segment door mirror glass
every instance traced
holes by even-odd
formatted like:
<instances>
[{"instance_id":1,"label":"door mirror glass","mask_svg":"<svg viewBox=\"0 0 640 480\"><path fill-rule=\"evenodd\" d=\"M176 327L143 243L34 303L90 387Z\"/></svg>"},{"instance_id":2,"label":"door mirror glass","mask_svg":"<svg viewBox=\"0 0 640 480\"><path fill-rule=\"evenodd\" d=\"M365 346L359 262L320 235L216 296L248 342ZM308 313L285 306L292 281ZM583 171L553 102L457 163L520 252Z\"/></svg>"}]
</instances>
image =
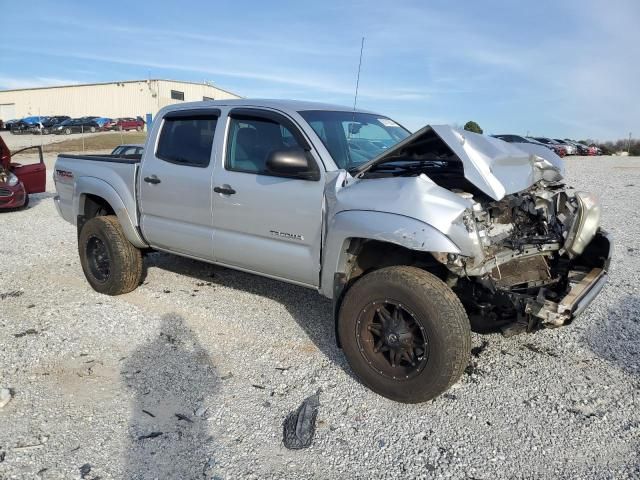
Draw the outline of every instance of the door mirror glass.
<instances>
[{"instance_id":1,"label":"door mirror glass","mask_svg":"<svg viewBox=\"0 0 640 480\"><path fill-rule=\"evenodd\" d=\"M274 175L286 177L313 180L319 180L319 173L314 162L310 160L308 152L299 147L289 148L290 149L275 150L269 153L266 163L266 167L268 172Z\"/></svg>"}]
</instances>

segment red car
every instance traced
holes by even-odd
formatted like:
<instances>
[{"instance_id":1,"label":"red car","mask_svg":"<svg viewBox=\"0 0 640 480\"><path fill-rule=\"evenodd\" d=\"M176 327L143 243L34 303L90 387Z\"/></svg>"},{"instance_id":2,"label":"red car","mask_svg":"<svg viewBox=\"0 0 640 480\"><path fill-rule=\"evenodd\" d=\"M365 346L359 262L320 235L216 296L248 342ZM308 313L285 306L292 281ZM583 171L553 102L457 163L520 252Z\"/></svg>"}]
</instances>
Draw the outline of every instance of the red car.
<instances>
[{"instance_id":1,"label":"red car","mask_svg":"<svg viewBox=\"0 0 640 480\"><path fill-rule=\"evenodd\" d=\"M145 123L141 118L125 117L114 119L114 123L109 127L111 128L120 131L134 130L138 131L142 131L144 127Z\"/></svg>"},{"instance_id":2,"label":"red car","mask_svg":"<svg viewBox=\"0 0 640 480\"><path fill-rule=\"evenodd\" d=\"M40 193L46 191L46 167L43 160L42 149L40 146L25 148L13 153L14 156L27 150L36 149L39 151L39 163L23 165L18 163L12 162L12 154L0 136L0 210L5 209L12 209L27 206L29 201L29 194Z\"/></svg>"}]
</instances>

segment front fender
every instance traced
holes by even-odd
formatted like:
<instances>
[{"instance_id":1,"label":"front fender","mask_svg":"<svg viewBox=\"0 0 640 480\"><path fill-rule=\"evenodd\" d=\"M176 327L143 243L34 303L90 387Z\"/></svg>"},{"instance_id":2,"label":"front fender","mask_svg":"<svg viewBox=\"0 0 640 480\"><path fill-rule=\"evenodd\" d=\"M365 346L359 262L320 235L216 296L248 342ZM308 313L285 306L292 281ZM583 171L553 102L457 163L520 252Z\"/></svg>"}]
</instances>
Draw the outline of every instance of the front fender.
<instances>
[{"instance_id":1,"label":"front fender","mask_svg":"<svg viewBox=\"0 0 640 480\"><path fill-rule=\"evenodd\" d=\"M88 195L94 195L103 199L112 207L119 221L128 240L135 246L139 248L144 248L148 246L139 233L136 227L136 221L131 216L118 192L108 183L100 178L84 176L77 179L75 183L74 202L73 209L74 219L83 214L85 207L84 203Z\"/></svg>"},{"instance_id":2,"label":"front fender","mask_svg":"<svg viewBox=\"0 0 640 480\"><path fill-rule=\"evenodd\" d=\"M461 253L459 248L444 234L430 225L410 217L385 212L356 210L338 212L330 221L327 228L327 234L323 246L323 254L320 293L329 298L334 298L334 282L335 274L346 273L347 248L352 238L360 238L374 240L396 244L412 250L428 252Z\"/></svg>"}]
</instances>

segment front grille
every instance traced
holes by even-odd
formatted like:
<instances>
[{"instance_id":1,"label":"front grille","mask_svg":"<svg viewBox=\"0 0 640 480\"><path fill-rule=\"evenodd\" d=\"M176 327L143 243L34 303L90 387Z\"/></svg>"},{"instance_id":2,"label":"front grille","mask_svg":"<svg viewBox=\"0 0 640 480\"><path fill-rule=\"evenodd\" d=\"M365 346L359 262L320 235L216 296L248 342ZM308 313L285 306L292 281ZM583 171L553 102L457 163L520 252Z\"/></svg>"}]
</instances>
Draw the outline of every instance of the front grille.
<instances>
[{"instance_id":1,"label":"front grille","mask_svg":"<svg viewBox=\"0 0 640 480\"><path fill-rule=\"evenodd\" d=\"M0 197L7 197L12 196L12 191L6 188L0 188Z\"/></svg>"}]
</instances>

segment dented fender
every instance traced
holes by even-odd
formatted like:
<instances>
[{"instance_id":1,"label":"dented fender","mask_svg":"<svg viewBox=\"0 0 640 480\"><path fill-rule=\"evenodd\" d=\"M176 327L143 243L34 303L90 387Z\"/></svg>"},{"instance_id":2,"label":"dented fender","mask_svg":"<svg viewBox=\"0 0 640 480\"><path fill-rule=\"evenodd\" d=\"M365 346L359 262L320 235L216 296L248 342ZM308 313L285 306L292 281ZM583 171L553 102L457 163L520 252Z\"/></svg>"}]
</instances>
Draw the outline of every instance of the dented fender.
<instances>
[{"instance_id":1,"label":"dented fender","mask_svg":"<svg viewBox=\"0 0 640 480\"><path fill-rule=\"evenodd\" d=\"M429 224L407 216L384 212L359 210L339 211L329 222L323 250L321 283L320 292L328 298L334 298L334 274L345 273L347 266L347 251L350 241L356 238L374 240L391 243L416 251L450 253L461 254L460 249L444 234Z\"/></svg>"}]
</instances>

